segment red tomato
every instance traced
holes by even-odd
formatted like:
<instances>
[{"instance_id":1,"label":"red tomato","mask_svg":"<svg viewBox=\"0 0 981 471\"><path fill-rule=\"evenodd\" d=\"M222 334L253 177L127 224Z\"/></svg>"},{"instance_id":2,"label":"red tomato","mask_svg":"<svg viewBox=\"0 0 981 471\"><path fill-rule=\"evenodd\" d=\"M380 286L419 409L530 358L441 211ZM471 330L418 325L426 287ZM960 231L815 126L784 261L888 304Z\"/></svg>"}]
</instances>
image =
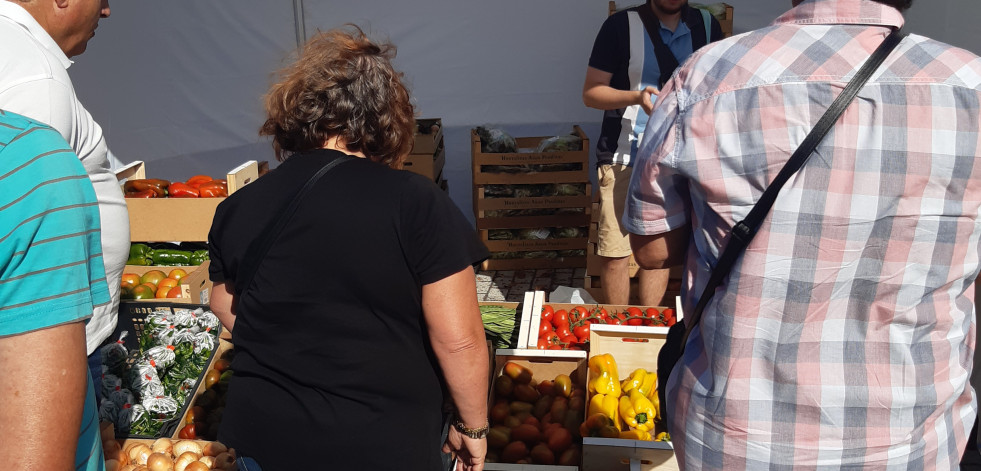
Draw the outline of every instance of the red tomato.
<instances>
[{"instance_id":1,"label":"red tomato","mask_svg":"<svg viewBox=\"0 0 981 471\"><path fill-rule=\"evenodd\" d=\"M564 346L560 345L550 345L548 348L548 350L562 350Z\"/></svg>"},{"instance_id":2,"label":"red tomato","mask_svg":"<svg viewBox=\"0 0 981 471\"><path fill-rule=\"evenodd\" d=\"M632 306L626 309L626 313L628 317L642 317L644 316L643 312L640 308Z\"/></svg>"},{"instance_id":3,"label":"red tomato","mask_svg":"<svg viewBox=\"0 0 981 471\"><path fill-rule=\"evenodd\" d=\"M634 326L638 326L643 325L646 319L641 317L631 317L627 319L626 324L629 325Z\"/></svg>"},{"instance_id":4,"label":"red tomato","mask_svg":"<svg viewBox=\"0 0 981 471\"><path fill-rule=\"evenodd\" d=\"M570 313L570 322L573 324L579 323L584 319L589 316L589 312L585 307L581 306L575 306Z\"/></svg>"},{"instance_id":5,"label":"red tomato","mask_svg":"<svg viewBox=\"0 0 981 471\"><path fill-rule=\"evenodd\" d=\"M550 344L546 338L539 338L537 344L537 349L539 350L543 350L547 349Z\"/></svg>"},{"instance_id":6,"label":"red tomato","mask_svg":"<svg viewBox=\"0 0 981 471\"><path fill-rule=\"evenodd\" d=\"M541 315L541 319L551 321L554 311L551 305L543 305Z\"/></svg>"},{"instance_id":7,"label":"red tomato","mask_svg":"<svg viewBox=\"0 0 981 471\"><path fill-rule=\"evenodd\" d=\"M574 345L579 343L579 339L575 336L571 334L569 335L561 338L562 342L571 345L569 346Z\"/></svg>"},{"instance_id":8,"label":"red tomato","mask_svg":"<svg viewBox=\"0 0 981 471\"><path fill-rule=\"evenodd\" d=\"M674 309L670 308L667 308L662 311L662 314L665 318L667 325L670 326L674 325L677 321Z\"/></svg>"},{"instance_id":9,"label":"red tomato","mask_svg":"<svg viewBox=\"0 0 981 471\"><path fill-rule=\"evenodd\" d=\"M588 341L590 334L590 324L586 323L577 327L573 330L573 334L582 342Z\"/></svg>"},{"instance_id":10,"label":"red tomato","mask_svg":"<svg viewBox=\"0 0 981 471\"><path fill-rule=\"evenodd\" d=\"M538 337L541 337L546 335L550 332L554 330L552 325L548 320L542 319L540 323L540 327Z\"/></svg>"},{"instance_id":11,"label":"red tomato","mask_svg":"<svg viewBox=\"0 0 981 471\"><path fill-rule=\"evenodd\" d=\"M564 325L556 328L555 333L560 339L564 339L572 335L568 325Z\"/></svg>"},{"instance_id":12,"label":"red tomato","mask_svg":"<svg viewBox=\"0 0 981 471\"><path fill-rule=\"evenodd\" d=\"M568 328L570 321L568 312L561 309L554 312L551 321L552 325L556 328L564 324Z\"/></svg>"},{"instance_id":13,"label":"red tomato","mask_svg":"<svg viewBox=\"0 0 981 471\"><path fill-rule=\"evenodd\" d=\"M657 308L650 307L646 309L644 313L645 317L652 319L657 319L660 314L660 313Z\"/></svg>"},{"instance_id":14,"label":"red tomato","mask_svg":"<svg viewBox=\"0 0 981 471\"><path fill-rule=\"evenodd\" d=\"M608 312L605 308L599 307L594 309L592 315L598 318L598 320L605 323L609 316Z\"/></svg>"}]
</instances>

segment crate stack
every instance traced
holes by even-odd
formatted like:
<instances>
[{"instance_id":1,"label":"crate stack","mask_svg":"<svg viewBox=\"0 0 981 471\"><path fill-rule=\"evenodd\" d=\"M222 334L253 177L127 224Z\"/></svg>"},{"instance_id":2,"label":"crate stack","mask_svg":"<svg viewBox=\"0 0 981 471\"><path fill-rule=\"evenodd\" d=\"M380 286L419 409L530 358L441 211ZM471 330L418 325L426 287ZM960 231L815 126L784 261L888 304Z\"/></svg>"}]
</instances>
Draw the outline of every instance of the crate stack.
<instances>
[{"instance_id":1,"label":"crate stack","mask_svg":"<svg viewBox=\"0 0 981 471\"><path fill-rule=\"evenodd\" d=\"M183 198L125 198L129 217L131 243L206 243L217 206L223 201L225 197ZM150 270L160 270L166 273L175 268L184 269L188 275L181 279L182 298L167 298L172 302L209 304L211 283L207 273L208 260L197 266L137 265L126 265L123 272L141 275ZM268 162L248 161L225 174L228 195L236 191L268 171ZM128 180L147 179L147 169L144 162L136 161L116 171L116 177L121 186ZM151 299L147 301L159 301L159 299Z\"/></svg>"},{"instance_id":2,"label":"crate stack","mask_svg":"<svg viewBox=\"0 0 981 471\"><path fill-rule=\"evenodd\" d=\"M515 270L561 268L581 268L586 266L587 237L591 206L591 187L589 183L589 140L580 127L575 125L572 132L582 144L578 150L549 151L537 152L541 143L554 136L515 138L516 152L496 153L483 151L477 128L471 131L473 186L473 206L477 231L492 255L481 267L485 270Z\"/></svg>"},{"instance_id":3,"label":"crate stack","mask_svg":"<svg viewBox=\"0 0 981 471\"><path fill-rule=\"evenodd\" d=\"M416 120L416 132L414 136L414 144L410 153L403 163L403 169L425 176L431 179L445 191L448 191L447 181L443 178L442 172L445 162L445 149L443 141L443 126L440 118L421 118Z\"/></svg>"}]
</instances>

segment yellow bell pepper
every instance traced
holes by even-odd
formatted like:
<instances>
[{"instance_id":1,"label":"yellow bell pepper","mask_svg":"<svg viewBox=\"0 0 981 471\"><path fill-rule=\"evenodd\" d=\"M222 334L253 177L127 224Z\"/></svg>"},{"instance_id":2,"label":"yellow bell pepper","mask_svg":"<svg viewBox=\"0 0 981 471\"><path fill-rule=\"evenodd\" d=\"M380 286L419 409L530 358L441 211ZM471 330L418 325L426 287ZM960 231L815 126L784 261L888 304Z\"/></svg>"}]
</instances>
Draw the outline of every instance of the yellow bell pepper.
<instances>
[{"instance_id":1,"label":"yellow bell pepper","mask_svg":"<svg viewBox=\"0 0 981 471\"><path fill-rule=\"evenodd\" d=\"M619 409L620 415L623 421L632 428L646 432L650 432L654 427L656 413L651 401L634 389L627 395L619 397Z\"/></svg>"},{"instance_id":2,"label":"yellow bell pepper","mask_svg":"<svg viewBox=\"0 0 981 471\"><path fill-rule=\"evenodd\" d=\"M590 400L588 408L587 417L597 414L601 414L609 418L617 429L620 430L619 414L617 397L609 395L599 394L595 394Z\"/></svg>"},{"instance_id":3,"label":"yellow bell pepper","mask_svg":"<svg viewBox=\"0 0 981 471\"><path fill-rule=\"evenodd\" d=\"M653 438L650 432L637 429L633 429L619 432L618 438L623 439L640 440L653 441Z\"/></svg>"},{"instance_id":4,"label":"yellow bell pepper","mask_svg":"<svg viewBox=\"0 0 981 471\"><path fill-rule=\"evenodd\" d=\"M671 439L670 435L666 432L661 432L656 436L655 441L671 441Z\"/></svg>"},{"instance_id":5,"label":"yellow bell pepper","mask_svg":"<svg viewBox=\"0 0 981 471\"><path fill-rule=\"evenodd\" d=\"M654 389L648 397L648 398L653 406L655 414L654 421L657 422L661 421L662 415L660 408L660 399L656 389Z\"/></svg>"},{"instance_id":6,"label":"yellow bell pepper","mask_svg":"<svg viewBox=\"0 0 981 471\"><path fill-rule=\"evenodd\" d=\"M657 377L656 373L650 372L643 369L636 369L630 376L621 383L622 394L627 394L632 390L637 389L643 396L650 398L651 392L655 390L656 386Z\"/></svg>"},{"instance_id":7,"label":"yellow bell pepper","mask_svg":"<svg viewBox=\"0 0 981 471\"><path fill-rule=\"evenodd\" d=\"M589 392L601 394L610 395L615 398L620 396L621 392L620 382L615 361L612 355L608 353L594 356L590 358L588 364L592 378L587 384Z\"/></svg>"}]
</instances>

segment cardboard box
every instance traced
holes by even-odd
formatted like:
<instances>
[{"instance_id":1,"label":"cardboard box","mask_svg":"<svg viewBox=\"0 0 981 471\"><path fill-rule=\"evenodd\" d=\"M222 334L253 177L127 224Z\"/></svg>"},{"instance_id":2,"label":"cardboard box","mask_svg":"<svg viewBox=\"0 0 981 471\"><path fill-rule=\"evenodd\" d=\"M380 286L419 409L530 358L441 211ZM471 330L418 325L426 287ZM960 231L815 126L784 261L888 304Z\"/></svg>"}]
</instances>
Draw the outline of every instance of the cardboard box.
<instances>
[{"instance_id":1,"label":"cardboard box","mask_svg":"<svg viewBox=\"0 0 981 471\"><path fill-rule=\"evenodd\" d=\"M501 375L505 364L509 362L513 362L525 367L532 371L532 380L538 381L554 379L558 374L564 374L581 380L576 387L585 388L586 368L586 353L582 351L577 352L512 350L498 349L494 357L494 365L492 379ZM510 471L579 471L579 466L540 465L530 464L486 463L484 470ZM489 399L489 408L493 406L497 400L492 381L491 393ZM577 441L573 440L574 447Z\"/></svg>"},{"instance_id":2,"label":"cardboard box","mask_svg":"<svg viewBox=\"0 0 981 471\"><path fill-rule=\"evenodd\" d=\"M211 261L206 261L198 266L153 266L125 265L123 273L133 273L141 276L151 270L160 270L168 274L174 269L184 269L188 274L178 282L181 289L181 298L168 298L136 300L132 299L126 301L143 302L151 302L164 300L168 302L199 304L209 304L211 291L213 284L210 279L208 271Z\"/></svg>"},{"instance_id":3,"label":"cardboard box","mask_svg":"<svg viewBox=\"0 0 981 471\"><path fill-rule=\"evenodd\" d=\"M679 470L671 442L664 442L588 437L583 437L583 471L624 471ZM591 330L589 359L597 355L608 353L612 354L617 364L617 369L621 380L638 368L655 372L657 368L657 356L664 343L668 331L668 327L648 328L620 326L594 325ZM587 407L592 395L587 393Z\"/></svg>"},{"instance_id":4,"label":"cardboard box","mask_svg":"<svg viewBox=\"0 0 981 471\"><path fill-rule=\"evenodd\" d=\"M581 183L589 181L589 139L579 126L574 126L573 133L582 140L582 149L577 151L534 152L542 141L554 136L526 137L515 137L518 153L485 153L481 151L481 140L475 129L471 130L473 185L497 184ZM512 166L543 165L545 164L577 164L578 170L539 171L515 173L505 172L492 172L488 166Z\"/></svg>"},{"instance_id":5,"label":"cardboard box","mask_svg":"<svg viewBox=\"0 0 981 471\"><path fill-rule=\"evenodd\" d=\"M437 149L434 153L426 154L419 154L413 153L408 155L403 163L403 170L407 170L427 177L436 182L441 175L445 162L445 149L441 137Z\"/></svg>"},{"instance_id":6,"label":"cardboard box","mask_svg":"<svg viewBox=\"0 0 981 471\"><path fill-rule=\"evenodd\" d=\"M130 240L142 242L187 241L206 241L217 207L225 198L126 198L130 221ZM259 177L262 166L256 161L249 161L228 172L226 176L229 195ZM137 161L116 172L117 179L122 185L126 180L147 178L145 164L141 161Z\"/></svg>"},{"instance_id":7,"label":"cardboard box","mask_svg":"<svg viewBox=\"0 0 981 471\"><path fill-rule=\"evenodd\" d=\"M434 155L437 149L441 146L443 137L443 126L440 118L420 118L416 120L416 126L413 146L410 152L412 154ZM421 133L420 128L429 131L428 133ZM431 131L433 126L436 126L435 132Z\"/></svg>"}]
</instances>

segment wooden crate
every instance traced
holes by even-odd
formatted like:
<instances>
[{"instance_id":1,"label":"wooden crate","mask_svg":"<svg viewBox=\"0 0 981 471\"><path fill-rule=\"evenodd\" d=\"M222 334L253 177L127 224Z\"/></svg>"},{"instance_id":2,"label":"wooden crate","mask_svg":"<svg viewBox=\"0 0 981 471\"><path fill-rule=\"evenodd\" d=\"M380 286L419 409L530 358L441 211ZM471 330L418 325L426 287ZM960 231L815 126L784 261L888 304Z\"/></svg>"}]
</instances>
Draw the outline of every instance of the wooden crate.
<instances>
[{"instance_id":1,"label":"wooden crate","mask_svg":"<svg viewBox=\"0 0 981 471\"><path fill-rule=\"evenodd\" d=\"M416 126L411 154L433 155L442 143L443 139L443 130L442 123L440 118L418 118L416 121ZM437 128L433 131L428 129L434 126ZM430 132L420 132L420 128L426 130Z\"/></svg>"},{"instance_id":2,"label":"wooden crate","mask_svg":"<svg viewBox=\"0 0 981 471\"><path fill-rule=\"evenodd\" d=\"M526 137L515 137L518 152L510 153L485 153L481 151L481 140L475 129L471 131L473 185L497 184L581 183L589 181L589 139L579 126L574 126L573 133L582 140L582 149L577 151L533 152L542 141L554 136ZM501 166L514 167L532 165L546 165L548 164L573 164L579 168L575 170L540 171L517 173L500 172L491 172L489 166Z\"/></svg>"},{"instance_id":3,"label":"wooden crate","mask_svg":"<svg viewBox=\"0 0 981 471\"><path fill-rule=\"evenodd\" d=\"M437 182L445 164L445 149L442 139L440 135L436 150L432 153L427 154L423 153L410 153L403 162L403 170L407 170L427 177Z\"/></svg>"},{"instance_id":4,"label":"wooden crate","mask_svg":"<svg viewBox=\"0 0 981 471\"><path fill-rule=\"evenodd\" d=\"M474 215L479 229L550 227L586 227L586 223L591 220L592 205L591 200L592 187L590 183L576 182L584 186L584 194L575 196L555 195L523 197L496 197L490 196L486 185L475 186L473 197ZM546 194L550 191L545 183L541 192ZM532 213L528 215L508 215L509 212L520 213ZM574 208L582 212L560 212ZM533 214L537 212L542 213L553 212L556 214Z\"/></svg>"},{"instance_id":5,"label":"wooden crate","mask_svg":"<svg viewBox=\"0 0 981 471\"><path fill-rule=\"evenodd\" d=\"M216 208L226 198L126 198L130 225L130 240L142 242L164 242L168 241L191 242L206 242ZM248 161L232 170L226 175L229 195L242 187L258 178L268 166L265 162ZM122 185L126 180L147 178L146 165L141 161L137 161L115 172L117 179Z\"/></svg>"},{"instance_id":6,"label":"wooden crate","mask_svg":"<svg viewBox=\"0 0 981 471\"><path fill-rule=\"evenodd\" d=\"M679 470L671 442L664 442L588 437L583 437L583 471L672 470ZM590 346L589 357L609 353L613 355L621 379L636 369L642 368L648 371L657 371L657 355L664 344L668 327L648 327L642 328L626 326L593 325L590 334Z\"/></svg>"},{"instance_id":7,"label":"wooden crate","mask_svg":"<svg viewBox=\"0 0 981 471\"><path fill-rule=\"evenodd\" d=\"M531 370L533 381L551 380L560 374L568 375L572 378L579 378L576 388L585 388L585 380L587 372L586 351L550 351L497 349L493 360L494 364L491 385L494 379L501 375L505 364L509 362L513 362ZM483 469L498 471L578 471L581 467L573 466L497 463L487 463ZM488 405L489 409L495 404L497 399L492 385Z\"/></svg>"}]
</instances>

